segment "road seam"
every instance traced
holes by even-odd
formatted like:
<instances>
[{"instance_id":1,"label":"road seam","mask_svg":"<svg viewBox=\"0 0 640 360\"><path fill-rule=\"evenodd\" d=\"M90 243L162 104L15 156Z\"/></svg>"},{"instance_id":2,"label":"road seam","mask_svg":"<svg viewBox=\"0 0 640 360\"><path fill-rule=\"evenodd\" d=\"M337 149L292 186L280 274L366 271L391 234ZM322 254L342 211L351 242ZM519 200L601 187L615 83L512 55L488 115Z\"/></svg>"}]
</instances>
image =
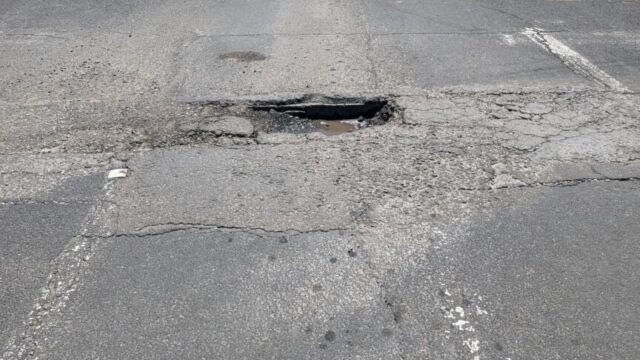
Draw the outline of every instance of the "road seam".
<instances>
[{"instance_id":1,"label":"road seam","mask_svg":"<svg viewBox=\"0 0 640 360\"><path fill-rule=\"evenodd\" d=\"M89 242L90 238L86 236L90 229L96 226L98 218L105 213L109 213L116 204L112 201L114 180L110 180L104 184L103 193L97 198L93 207L88 213L78 233L70 239L58 256L50 263L48 276L39 296L27 317L24 330L11 340L7 347L0 350L0 360L19 359L37 359L42 345L39 341L43 332L51 326L51 316L59 313L65 306L71 294L76 291L80 281L79 278L81 273L87 265L87 261L94 255L98 242Z\"/></svg>"}]
</instances>

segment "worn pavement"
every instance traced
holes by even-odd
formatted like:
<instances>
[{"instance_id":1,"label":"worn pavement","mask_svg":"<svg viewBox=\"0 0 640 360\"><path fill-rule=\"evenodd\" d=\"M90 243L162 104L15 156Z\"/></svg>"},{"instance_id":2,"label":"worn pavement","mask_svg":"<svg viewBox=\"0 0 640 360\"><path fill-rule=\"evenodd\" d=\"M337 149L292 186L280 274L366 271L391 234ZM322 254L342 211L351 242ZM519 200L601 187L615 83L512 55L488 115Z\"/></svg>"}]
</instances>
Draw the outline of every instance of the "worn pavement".
<instances>
[{"instance_id":1,"label":"worn pavement","mask_svg":"<svg viewBox=\"0 0 640 360\"><path fill-rule=\"evenodd\" d=\"M636 359L640 349L640 128L640 4L636 1L313 1L203 1L168 2L26 1L0 3L0 315L0 358L5 359L489 359ZM387 123L340 135L267 133L255 130L263 116L250 109L258 101L285 102L340 98L389 100L394 113ZM107 178L109 170L128 168L126 178Z\"/></svg>"}]
</instances>

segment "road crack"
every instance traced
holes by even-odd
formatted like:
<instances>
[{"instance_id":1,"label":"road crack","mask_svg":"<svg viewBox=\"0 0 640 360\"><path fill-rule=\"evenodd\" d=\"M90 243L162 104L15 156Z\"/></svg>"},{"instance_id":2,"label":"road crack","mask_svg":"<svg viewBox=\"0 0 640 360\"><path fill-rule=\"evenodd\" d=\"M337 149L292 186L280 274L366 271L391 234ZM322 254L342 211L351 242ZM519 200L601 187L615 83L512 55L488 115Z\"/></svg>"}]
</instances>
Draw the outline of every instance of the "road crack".
<instances>
[{"instance_id":1,"label":"road crack","mask_svg":"<svg viewBox=\"0 0 640 360\"><path fill-rule=\"evenodd\" d=\"M181 222L168 222L166 223L154 224L141 227L132 232L126 232L100 236L90 235L88 237L114 238L131 237L141 238L159 236L176 232L181 232L194 230L199 231L216 231L239 232L251 233L260 236L274 236L289 235L293 236L309 234L347 231L354 230L349 228L335 228L319 229L303 230L291 228L281 229L270 229L262 227L229 226L225 225L201 223Z\"/></svg>"}]
</instances>

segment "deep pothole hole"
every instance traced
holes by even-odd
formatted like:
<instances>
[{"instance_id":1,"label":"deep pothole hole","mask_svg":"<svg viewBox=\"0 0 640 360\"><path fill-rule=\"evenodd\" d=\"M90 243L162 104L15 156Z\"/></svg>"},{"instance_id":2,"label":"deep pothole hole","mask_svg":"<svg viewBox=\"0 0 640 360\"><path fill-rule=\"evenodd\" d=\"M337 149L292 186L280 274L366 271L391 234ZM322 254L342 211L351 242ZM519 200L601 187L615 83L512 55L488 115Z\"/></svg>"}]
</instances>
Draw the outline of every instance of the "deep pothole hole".
<instances>
[{"instance_id":1,"label":"deep pothole hole","mask_svg":"<svg viewBox=\"0 0 640 360\"><path fill-rule=\"evenodd\" d=\"M289 102L263 102L252 105L250 109L255 112L260 121L256 121L256 130L271 133L294 133L299 134L303 133L320 132L326 135L337 135L354 131L372 126L384 124L391 119L395 111L395 107L388 99L323 99L307 99Z\"/></svg>"}]
</instances>

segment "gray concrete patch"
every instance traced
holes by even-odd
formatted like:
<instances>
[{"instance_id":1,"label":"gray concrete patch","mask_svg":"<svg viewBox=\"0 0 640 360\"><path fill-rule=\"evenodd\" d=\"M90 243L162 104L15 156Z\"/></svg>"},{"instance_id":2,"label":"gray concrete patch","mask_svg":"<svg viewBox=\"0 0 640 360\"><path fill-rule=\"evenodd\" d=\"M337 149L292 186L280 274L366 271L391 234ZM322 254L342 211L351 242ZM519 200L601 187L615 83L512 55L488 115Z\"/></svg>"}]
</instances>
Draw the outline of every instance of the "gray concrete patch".
<instances>
[{"instance_id":1,"label":"gray concrete patch","mask_svg":"<svg viewBox=\"0 0 640 360\"><path fill-rule=\"evenodd\" d=\"M615 161L628 161L636 158L640 147L640 135L636 120L638 116L638 98L634 95L620 95L612 93L602 93L590 97L589 92L525 93L516 94L507 92L472 98L464 96L404 97L398 99L399 105L406 108L403 123L442 129L472 129L475 139L480 136L486 141L497 143L506 148L529 153L531 159L539 162L580 160L608 162Z\"/></svg>"},{"instance_id":2,"label":"gray concrete patch","mask_svg":"<svg viewBox=\"0 0 640 360\"><path fill-rule=\"evenodd\" d=\"M318 233L290 236L257 232L185 231L141 238L131 237L104 240L103 250L92 259L76 295L70 300L56 326L45 334L47 341L39 355L43 359L82 359L99 357L107 359L136 358L142 359L171 358L228 358L331 359L357 356L365 360L397 357L398 347L393 318L379 294L380 289L369 273L365 259L358 256L358 237L346 232Z\"/></svg>"},{"instance_id":3,"label":"gray concrete patch","mask_svg":"<svg viewBox=\"0 0 640 360\"><path fill-rule=\"evenodd\" d=\"M112 153L91 155L75 154L10 155L0 156L0 203L8 203L69 202L94 202L96 185L101 183L109 166Z\"/></svg>"},{"instance_id":4,"label":"gray concrete patch","mask_svg":"<svg viewBox=\"0 0 640 360\"><path fill-rule=\"evenodd\" d=\"M417 89L433 89L457 87L463 85L468 88L539 88L549 86L553 88L574 87L589 85L588 81L575 74L558 60L550 57L535 44L522 41L508 43L501 34L477 34L471 35L454 33L446 34L407 34L375 36L374 60L376 69L383 87L403 93L411 92L415 93Z\"/></svg>"},{"instance_id":5,"label":"gray concrete patch","mask_svg":"<svg viewBox=\"0 0 640 360\"><path fill-rule=\"evenodd\" d=\"M503 192L493 210L484 216L473 216L466 225L445 227L440 235L432 234L429 247L416 247L422 240L418 233L404 243L391 246L394 261L389 262L390 246L379 241L370 241L369 254L380 257L376 262L387 294L403 312L400 326L403 352L407 358L435 357L440 359L505 358L547 359L552 358L601 358L634 359L639 350L637 332L638 306L638 250L640 190L637 182L597 182L564 188L541 188Z\"/></svg>"},{"instance_id":6,"label":"gray concrete patch","mask_svg":"<svg viewBox=\"0 0 640 360\"><path fill-rule=\"evenodd\" d=\"M329 157L338 159L340 150L335 148L323 149L315 147L306 151L306 156L301 156L299 148L284 145L279 147L238 149L197 149L181 148L140 154L130 160L131 175L117 184L116 199L119 211L119 224L118 233L130 233L164 225L196 224L226 227L257 228L278 231L292 230L297 231L341 229L348 226L354 217L351 213L353 198L346 187L336 183L336 176L344 164L321 161ZM165 191L169 185L172 191ZM180 195L173 191L182 191Z\"/></svg>"},{"instance_id":7,"label":"gray concrete patch","mask_svg":"<svg viewBox=\"0 0 640 360\"><path fill-rule=\"evenodd\" d=\"M295 93L303 93L312 88L318 93L331 94L372 92L374 85L372 71L365 56L365 38L361 35L321 35L315 36L297 35L262 35L239 37L203 37L190 44L182 53L179 77L183 78L179 98L188 101L229 98L241 95L267 95ZM219 57L224 54L238 51L255 51L265 55L265 60L253 62L228 61ZM292 56L289 49L296 49L296 54Z\"/></svg>"}]
</instances>

